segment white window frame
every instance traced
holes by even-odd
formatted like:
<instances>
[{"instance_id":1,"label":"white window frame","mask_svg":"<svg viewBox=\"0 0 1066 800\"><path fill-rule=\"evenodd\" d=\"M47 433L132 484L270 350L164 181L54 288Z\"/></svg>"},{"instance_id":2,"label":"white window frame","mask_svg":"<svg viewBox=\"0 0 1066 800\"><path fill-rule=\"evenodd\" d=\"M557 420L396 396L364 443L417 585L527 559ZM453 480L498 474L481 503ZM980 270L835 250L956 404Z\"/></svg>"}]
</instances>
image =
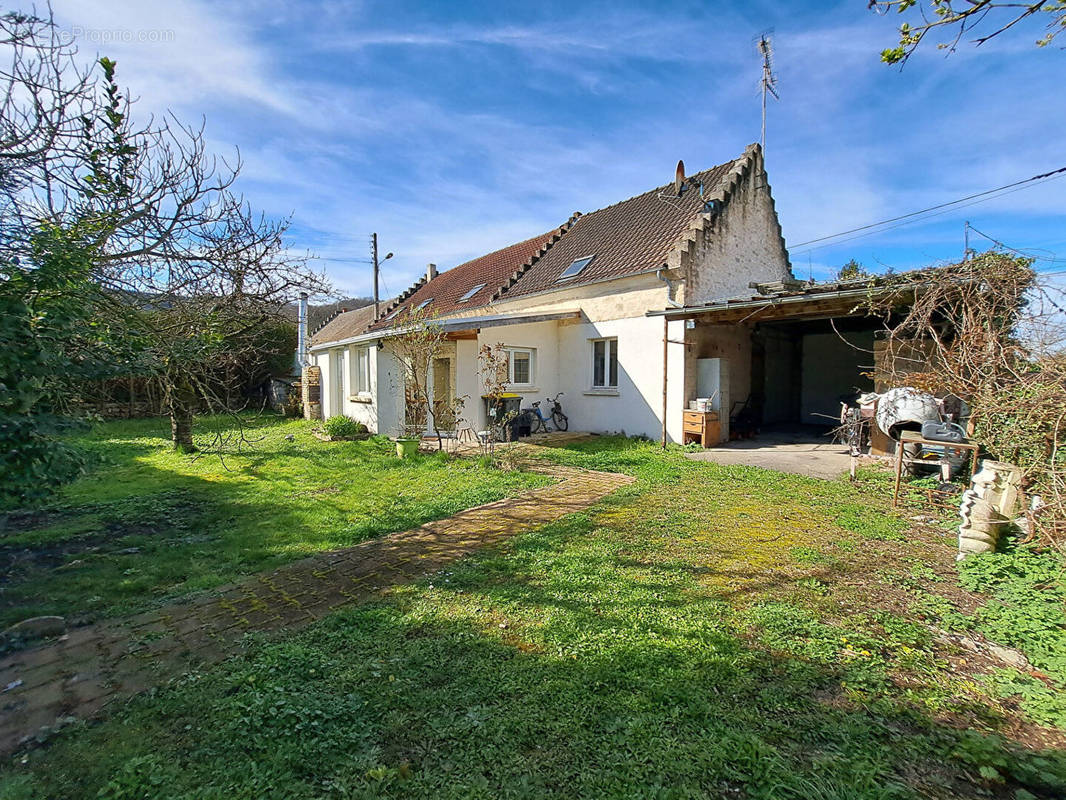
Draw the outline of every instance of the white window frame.
<instances>
[{"instance_id":1,"label":"white window frame","mask_svg":"<svg viewBox=\"0 0 1066 800\"><path fill-rule=\"evenodd\" d=\"M508 385L515 387L531 387L535 385L536 377L536 367L537 365L535 348L514 347L506 347L505 350L508 355L507 363L508 379ZM528 354L529 358L529 380L526 382L519 382L515 381L515 372L514 367L515 363L514 354L519 353Z\"/></svg>"},{"instance_id":2,"label":"white window frame","mask_svg":"<svg viewBox=\"0 0 1066 800\"><path fill-rule=\"evenodd\" d=\"M351 357L351 368L350 372L351 394L364 397L370 396L372 392L370 347L353 345L350 349Z\"/></svg>"},{"instance_id":3,"label":"white window frame","mask_svg":"<svg viewBox=\"0 0 1066 800\"><path fill-rule=\"evenodd\" d=\"M601 337L588 340L590 344L590 385L593 390L618 390L618 368L617 364L618 354L618 337ZM596 383L596 346L600 343L604 343L603 383ZM616 366L614 378L614 383L611 383L610 365L612 353L614 357Z\"/></svg>"}]
</instances>

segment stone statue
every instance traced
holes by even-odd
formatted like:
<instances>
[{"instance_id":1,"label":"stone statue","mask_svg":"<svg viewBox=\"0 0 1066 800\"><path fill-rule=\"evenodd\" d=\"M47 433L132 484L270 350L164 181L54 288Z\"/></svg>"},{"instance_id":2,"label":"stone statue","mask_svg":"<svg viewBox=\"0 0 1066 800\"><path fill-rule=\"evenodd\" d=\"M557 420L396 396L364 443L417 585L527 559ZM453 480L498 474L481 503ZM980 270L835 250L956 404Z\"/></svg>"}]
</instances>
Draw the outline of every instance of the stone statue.
<instances>
[{"instance_id":1,"label":"stone statue","mask_svg":"<svg viewBox=\"0 0 1066 800\"><path fill-rule=\"evenodd\" d=\"M981 469L973 476L970 487L963 494L959 513L962 519L959 529L959 553L956 560L963 560L968 554L994 551L1003 528L1010 518L1017 513L1020 493L1021 475L1020 469L1016 465L984 459L981 464Z\"/></svg>"}]
</instances>

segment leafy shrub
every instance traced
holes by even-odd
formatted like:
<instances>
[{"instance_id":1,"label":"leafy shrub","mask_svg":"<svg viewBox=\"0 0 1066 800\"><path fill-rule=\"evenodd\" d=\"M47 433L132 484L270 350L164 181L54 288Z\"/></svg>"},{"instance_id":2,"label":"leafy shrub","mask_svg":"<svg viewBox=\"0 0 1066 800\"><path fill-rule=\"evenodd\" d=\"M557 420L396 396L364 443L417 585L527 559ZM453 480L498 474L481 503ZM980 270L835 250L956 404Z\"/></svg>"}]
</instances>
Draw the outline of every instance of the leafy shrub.
<instances>
[{"instance_id":1,"label":"leafy shrub","mask_svg":"<svg viewBox=\"0 0 1066 800\"><path fill-rule=\"evenodd\" d=\"M1058 681L1066 684L1066 584L1063 579L1065 566L1060 557L1052 552L1020 547L1011 551L969 557L960 564L959 583L966 589L991 595L991 599L975 615L980 631L1000 644L1020 649L1034 665L1048 673Z\"/></svg>"},{"instance_id":2,"label":"leafy shrub","mask_svg":"<svg viewBox=\"0 0 1066 800\"><path fill-rule=\"evenodd\" d=\"M365 425L346 416L340 415L336 415L327 419L324 424L324 430L329 436L339 438L353 437L365 434L368 431Z\"/></svg>"},{"instance_id":3,"label":"leafy shrub","mask_svg":"<svg viewBox=\"0 0 1066 800\"><path fill-rule=\"evenodd\" d=\"M86 465L86 454L59 438L66 432L75 427L74 421L51 415L21 415L7 414L0 410L0 508L36 502L45 498L58 486L75 478Z\"/></svg>"}]
</instances>

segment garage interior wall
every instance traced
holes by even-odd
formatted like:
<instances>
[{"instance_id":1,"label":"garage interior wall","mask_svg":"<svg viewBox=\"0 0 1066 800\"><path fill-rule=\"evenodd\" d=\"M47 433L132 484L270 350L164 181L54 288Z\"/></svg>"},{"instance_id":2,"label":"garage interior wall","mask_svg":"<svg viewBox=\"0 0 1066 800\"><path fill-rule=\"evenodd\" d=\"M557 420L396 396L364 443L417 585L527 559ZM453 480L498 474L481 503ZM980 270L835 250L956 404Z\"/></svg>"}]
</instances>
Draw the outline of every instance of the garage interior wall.
<instances>
[{"instance_id":1,"label":"garage interior wall","mask_svg":"<svg viewBox=\"0 0 1066 800\"><path fill-rule=\"evenodd\" d=\"M800 404L802 369L802 337L787 328L777 327L762 327L757 331L753 345L758 352L760 348L763 356L763 424L771 424L797 422L800 418Z\"/></svg>"},{"instance_id":2,"label":"garage interior wall","mask_svg":"<svg viewBox=\"0 0 1066 800\"><path fill-rule=\"evenodd\" d=\"M838 423L842 397L852 401L857 393L873 390L873 381L861 374L872 370L874 336L872 331L857 331L844 334L845 341L835 332L805 334L802 339L802 369L799 423L835 427Z\"/></svg>"}]
</instances>

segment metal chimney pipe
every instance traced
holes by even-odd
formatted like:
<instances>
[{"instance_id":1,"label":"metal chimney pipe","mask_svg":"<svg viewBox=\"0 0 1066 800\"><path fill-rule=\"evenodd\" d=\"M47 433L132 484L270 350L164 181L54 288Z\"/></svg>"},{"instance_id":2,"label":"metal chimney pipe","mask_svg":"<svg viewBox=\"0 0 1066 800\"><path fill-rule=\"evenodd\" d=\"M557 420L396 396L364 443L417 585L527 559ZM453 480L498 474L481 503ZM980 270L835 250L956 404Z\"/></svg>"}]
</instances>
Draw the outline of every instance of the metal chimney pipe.
<instances>
[{"instance_id":1,"label":"metal chimney pipe","mask_svg":"<svg viewBox=\"0 0 1066 800\"><path fill-rule=\"evenodd\" d=\"M307 327L308 305L308 292L302 292L299 294L298 315L297 367L301 369L308 365L307 356Z\"/></svg>"}]
</instances>

